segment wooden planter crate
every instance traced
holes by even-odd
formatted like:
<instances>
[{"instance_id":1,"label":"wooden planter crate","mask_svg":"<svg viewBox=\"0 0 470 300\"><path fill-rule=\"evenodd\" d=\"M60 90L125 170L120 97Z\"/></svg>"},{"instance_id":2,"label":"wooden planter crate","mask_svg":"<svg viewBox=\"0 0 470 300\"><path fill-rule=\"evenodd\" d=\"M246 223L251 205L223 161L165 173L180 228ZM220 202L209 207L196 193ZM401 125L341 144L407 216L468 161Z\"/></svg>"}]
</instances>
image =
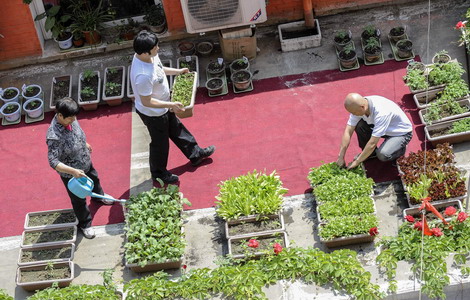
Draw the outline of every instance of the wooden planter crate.
<instances>
[{"instance_id":1,"label":"wooden planter crate","mask_svg":"<svg viewBox=\"0 0 470 300\"><path fill-rule=\"evenodd\" d=\"M282 245L284 249L284 247L288 247L289 245L289 241L288 241L286 232L273 232L269 233L261 233L252 235L251 238L273 237L279 234L279 238L283 240L284 245ZM233 237L228 240L228 253L235 259L239 259L246 258L245 254L233 254L232 245L235 242L242 240L249 240L251 236L246 236L242 237L238 236L239 237ZM249 257L258 258L265 255L265 253L260 251L261 252L256 252L251 255L254 255ZM273 249L269 249L269 251L273 251Z\"/></svg>"},{"instance_id":2,"label":"wooden planter crate","mask_svg":"<svg viewBox=\"0 0 470 300\"><path fill-rule=\"evenodd\" d=\"M68 226L70 227L54 228L37 229L31 230L27 230L23 231L22 236L21 248L27 248L43 246L47 246L60 245L64 243L73 243L76 241L77 231L77 227L75 226ZM28 233L33 233L38 232L45 233L53 231L63 231L68 230L71 229L73 230L73 237L67 240L55 241L42 242L40 243L29 244L25 244L25 235Z\"/></svg>"},{"instance_id":3,"label":"wooden planter crate","mask_svg":"<svg viewBox=\"0 0 470 300\"><path fill-rule=\"evenodd\" d=\"M61 228L65 227L76 226L78 223L78 219L75 217L73 209L59 209L57 210L42 211L36 212L31 212L27 213L25 218L24 229L27 230L39 229L50 228ZM30 225L30 220L34 217L39 215L43 215L54 214L57 213L70 213L74 215L74 221L72 222L67 223L47 224L40 225L34 226Z\"/></svg>"},{"instance_id":4,"label":"wooden planter crate","mask_svg":"<svg viewBox=\"0 0 470 300\"><path fill-rule=\"evenodd\" d=\"M71 282L74 278L74 263L70 261L68 262L53 263L54 268L67 266L70 271L70 276L66 278L40 281L26 282L21 281L21 273L25 271L34 270L45 270L48 265L46 264L40 264L32 266L26 266L18 267L17 271L16 280L17 285L21 287L27 291L33 291L47 288L52 286L56 281L59 287L65 287L69 286Z\"/></svg>"},{"instance_id":5,"label":"wooden planter crate","mask_svg":"<svg viewBox=\"0 0 470 300\"><path fill-rule=\"evenodd\" d=\"M18 260L18 266L24 266L35 265L49 262L64 262L73 260L75 249L75 243L64 243L59 245L49 246L45 246L25 248L20 248ZM22 258L24 253L29 252L34 252L48 250L55 250L60 251L60 249L64 249L66 248L70 248L70 255L66 257L53 259L36 260L29 262L23 260Z\"/></svg>"},{"instance_id":6,"label":"wooden planter crate","mask_svg":"<svg viewBox=\"0 0 470 300\"><path fill-rule=\"evenodd\" d=\"M462 99L464 100L457 101L461 107L466 107L469 111L464 113L450 116L446 117L436 120L432 121L432 124L436 124L452 120L466 117L470 116L470 100L468 99ZM422 123L426 125L430 125L425 121L424 116L427 114L428 108L424 108L419 111L419 116Z\"/></svg>"},{"instance_id":7,"label":"wooden planter crate","mask_svg":"<svg viewBox=\"0 0 470 300\"><path fill-rule=\"evenodd\" d=\"M431 142L434 147L438 144L447 143L454 144L463 142L470 141L470 131L462 132L461 133L447 134L441 136L435 137L431 137L430 132L434 130L438 130L450 127L453 123L463 119L456 119L448 121L439 123L425 126L424 131L425 129L426 138ZM462 118L467 119L468 118Z\"/></svg>"},{"instance_id":8,"label":"wooden planter crate","mask_svg":"<svg viewBox=\"0 0 470 300\"><path fill-rule=\"evenodd\" d=\"M242 217L238 219L225 222L225 228L226 238L229 239L235 237L240 237L253 236L257 234L266 233L276 232L281 231L285 231L285 225L283 216L281 212L277 214L268 215L264 216L270 220L277 220L281 223L278 228L270 230L264 230L241 234L230 234L230 228L236 225L239 225L245 223L253 223L258 222L257 219L258 215L254 215Z\"/></svg>"}]
</instances>

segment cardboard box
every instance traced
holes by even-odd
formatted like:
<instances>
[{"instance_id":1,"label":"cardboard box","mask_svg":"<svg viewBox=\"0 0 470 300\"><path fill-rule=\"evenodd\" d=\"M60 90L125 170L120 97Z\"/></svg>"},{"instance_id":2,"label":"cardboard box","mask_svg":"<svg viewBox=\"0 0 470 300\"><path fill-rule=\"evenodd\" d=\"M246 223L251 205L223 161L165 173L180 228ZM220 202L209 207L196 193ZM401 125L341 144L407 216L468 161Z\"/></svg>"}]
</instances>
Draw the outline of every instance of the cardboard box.
<instances>
[{"instance_id":1,"label":"cardboard box","mask_svg":"<svg viewBox=\"0 0 470 300\"><path fill-rule=\"evenodd\" d=\"M244 56L251 60L256 57L257 43L254 28L245 28L241 29L240 28L236 29L227 29L219 31L219 40L221 47L223 56L225 60L231 61L240 58Z\"/></svg>"}]
</instances>

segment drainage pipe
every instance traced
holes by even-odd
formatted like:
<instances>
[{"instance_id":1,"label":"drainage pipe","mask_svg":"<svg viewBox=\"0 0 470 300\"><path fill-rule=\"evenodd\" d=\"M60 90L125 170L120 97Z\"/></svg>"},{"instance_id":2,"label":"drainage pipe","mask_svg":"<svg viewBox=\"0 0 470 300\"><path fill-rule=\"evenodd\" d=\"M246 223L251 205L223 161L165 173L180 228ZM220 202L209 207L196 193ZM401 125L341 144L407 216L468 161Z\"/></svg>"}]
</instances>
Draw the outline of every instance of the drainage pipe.
<instances>
[{"instance_id":1,"label":"drainage pipe","mask_svg":"<svg viewBox=\"0 0 470 300\"><path fill-rule=\"evenodd\" d=\"M305 23L305 27L310 28L314 28L315 26L315 21L313 13L313 9L312 2L314 0L303 0L303 4Z\"/></svg>"}]
</instances>

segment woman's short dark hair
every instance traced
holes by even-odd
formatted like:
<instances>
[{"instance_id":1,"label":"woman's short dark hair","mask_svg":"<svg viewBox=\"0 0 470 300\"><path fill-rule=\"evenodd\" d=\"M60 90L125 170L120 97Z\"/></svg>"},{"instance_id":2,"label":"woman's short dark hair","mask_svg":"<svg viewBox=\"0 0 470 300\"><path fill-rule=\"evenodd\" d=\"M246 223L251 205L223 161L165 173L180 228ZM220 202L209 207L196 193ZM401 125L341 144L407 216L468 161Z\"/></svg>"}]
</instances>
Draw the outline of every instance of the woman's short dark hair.
<instances>
[{"instance_id":1,"label":"woman's short dark hair","mask_svg":"<svg viewBox=\"0 0 470 300\"><path fill-rule=\"evenodd\" d=\"M78 115L78 114L80 110L78 103L71 98L69 97L64 97L56 102L56 111L57 113L61 113L64 118L65 118Z\"/></svg>"},{"instance_id":2,"label":"woman's short dark hair","mask_svg":"<svg viewBox=\"0 0 470 300\"><path fill-rule=\"evenodd\" d=\"M159 41L157 35L154 33L150 32L146 30L141 30L134 39L133 43L133 47L135 52L140 55L141 54L146 53L150 54L150 51L157 45Z\"/></svg>"}]
</instances>

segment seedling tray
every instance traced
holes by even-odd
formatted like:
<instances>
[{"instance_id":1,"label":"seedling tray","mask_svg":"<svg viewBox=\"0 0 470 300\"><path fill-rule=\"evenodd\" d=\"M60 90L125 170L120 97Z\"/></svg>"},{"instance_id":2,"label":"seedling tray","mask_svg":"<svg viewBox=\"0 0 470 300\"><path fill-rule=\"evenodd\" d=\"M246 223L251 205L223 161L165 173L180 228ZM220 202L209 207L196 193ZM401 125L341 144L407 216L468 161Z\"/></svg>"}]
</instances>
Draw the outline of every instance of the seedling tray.
<instances>
[{"instance_id":1,"label":"seedling tray","mask_svg":"<svg viewBox=\"0 0 470 300\"><path fill-rule=\"evenodd\" d=\"M324 239L320 237L320 241L325 244L328 248L331 248L343 246L357 244L373 242L375 238L375 236L371 236L370 234L356 234L358 235L354 235L346 237L340 237L329 240L324 240ZM327 223L320 223L318 227L321 232L321 227L325 225Z\"/></svg>"},{"instance_id":2,"label":"seedling tray","mask_svg":"<svg viewBox=\"0 0 470 300\"><path fill-rule=\"evenodd\" d=\"M209 91L208 92L208 96L211 97L215 97L222 96L228 94L228 89L227 78L225 73L225 71L221 77L217 77L220 78L223 82L223 87L221 92L217 94L214 94ZM214 77L206 71L206 75L207 81L212 78Z\"/></svg>"},{"instance_id":3,"label":"seedling tray","mask_svg":"<svg viewBox=\"0 0 470 300\"><path fill-rule=\"evenodd\" d=\"M402 58L399 57L397 53L398 50L396 46L396 43L392 41L389 35L387 35L389 40L394 57L395 60L398 61L402 61L411 59L415 57L415 54L413 50L411 52L412 55L408 57ZM406 33L404 36L404 39L408 39L408 37Z\"/></svg>"},{"instance_id":4,"label":"seedling tray","mask_svg":"<svg viewBox=\"0 0 470 300\"><path fill-rule=\"evenodd\" d=\"M74 215L74 219L72 222L66 223L43 224L35 226L30 225L30 219L34 218L36 216L44 216L56 214L74 214L74 213L73 209L59 209L57 210L41 211L35 212L31 212L27 213L25 219L24 228L25 230L29 230L49 228L60 228L74 226L78 225L78 220Z\"/></svg>"},{"instance_id":5,"label":"seedling tray","mask_svg":"<svg viewBox=\"0 0 470 300\"><path fill-rule=\"evenodd\" d=\"M381 51L379 60L378 60L374 62L368 62L366 59L365 51L364 48L364 44L362 38L361 39L361 44L363 53L364 63L364 64L369 66L370 65L374 65L383 64L384 62L383 51ZM382 43L381 42L378 38L379 46L382 47Z\"/></svg>"},{"instance_id":6,"label":"seedling tray","mask_svg":"<svg viewBox=\"0 0 470 300\"><path fill-rule=\"evenodd\" d=\"M276 229L257 231L253 232L249 232L241 234L230 234L230 227L242 224L252 223L259 222L257 219L258 215L254 215L241 217L235 220L225 222L225 231L227 239L238 237L245 237L254 236L259 234L270 233L274 232L285 231L285 225L283 216L281 212L277 213L279 214L265 215L270 220L278 220L280 224Z\"/></svg>"},{"instance_id":7,"label":"seedling tray","mask_svg":"<svg viewBox=\"0 0 470 300\"><path fill-rule=\"evenodd\" d=\"M436 124L444 122L451 120L462 118L470 116L470 99L462 99L464 100L457 101L461 107L467 107L468 111L464 113L449 116L436 120L432 121L432 124ZM425 118L424 118L428 110L429 109L425 108L419 111L419 116L422 123L426 125L431 125L428 123L426 123Z\"/></svg>"},{"instance_id":8,"label":"seedling tray","mask_svg":"<svg viewBox=\"0 0 470 300\"><path fill-rule=\"evenodd\" d=\"M191 101L189 105L185 107L185 112L175 113L179 118L184 118L193 116L195 100L197 87L198 85L198 73L196 72L192 72L190 73L194 73L194 77L192 93ZM175 77L174 85L176 85L178 80L178 76ZM172 94L172 98L173 96L175 94ZM173 99L170 100L173 101Z\"/></svg>"},{"instance_id":9,"label":"seedling tray","mask_svg":"<svg viewBox=\"0 0 470 300\"><path fill-rule=\"evenodd\" d=\"M25 248L20 248L18 260L18 266L24 266L35 265L43 263L52 262L63 262L72 261L74 256L75 248L75 243L65 243L58 245L52 246L48 246ZM43 254L42 260L37 256L32 253L31 257L37 260L29 261L23 259L23 254L30 252L38 252L40 251L51 251L47 255ZM70 254L66 256L66 252L60 252L66 249L70 249ZM52 257L57 256L58 253L62 253L62 257L53 259Z\"/></svg>"}]
</instances>

